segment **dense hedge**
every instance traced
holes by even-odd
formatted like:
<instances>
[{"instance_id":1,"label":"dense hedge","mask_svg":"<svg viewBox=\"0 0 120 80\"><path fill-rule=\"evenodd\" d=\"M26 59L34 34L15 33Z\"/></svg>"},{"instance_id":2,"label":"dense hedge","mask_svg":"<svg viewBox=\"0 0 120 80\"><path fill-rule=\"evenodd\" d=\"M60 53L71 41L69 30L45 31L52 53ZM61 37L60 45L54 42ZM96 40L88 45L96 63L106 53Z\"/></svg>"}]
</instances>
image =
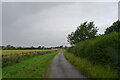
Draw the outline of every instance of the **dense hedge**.
<instances>
[{"instance_id":1,"label":"dense hedge","mask_svg":"<svg viewBox=\"0 0 120 80\"><path fill-rule=\"evenodd\" d=\"M81 57L86 58L95 64L109 65L115 68L120 69L120 61L119 63L120 59L119 61L120 58L118 58L120 55L119 50L118 52L119 48L119 44L120 44L119 38L119 34L116 32L112 32L111 34L103 35L91 40L87 40L79 43L75 46L68 48L68 52L70 52L77 56Z\"/></svg>"}]
</instances>

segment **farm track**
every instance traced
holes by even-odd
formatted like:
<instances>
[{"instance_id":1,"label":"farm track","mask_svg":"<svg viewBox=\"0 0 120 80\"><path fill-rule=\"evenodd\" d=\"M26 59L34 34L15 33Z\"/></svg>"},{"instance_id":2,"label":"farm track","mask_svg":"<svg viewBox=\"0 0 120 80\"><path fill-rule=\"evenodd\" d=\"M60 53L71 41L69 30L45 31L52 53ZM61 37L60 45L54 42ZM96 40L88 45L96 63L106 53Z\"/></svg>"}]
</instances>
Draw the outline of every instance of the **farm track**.
<instances>
[{"instance_id":1,"label":"farm track","mask_svg":"<svg viewBox=\"0 0 120 80\"><path fill-rule=\"evenodd\" d=\"M50 66L50 73L49 78L85 78L85 76L84 76L75 69L65 58L63 54L63 51L62 51L58 53L54 58Z\"/></svg>"}]
</instances>

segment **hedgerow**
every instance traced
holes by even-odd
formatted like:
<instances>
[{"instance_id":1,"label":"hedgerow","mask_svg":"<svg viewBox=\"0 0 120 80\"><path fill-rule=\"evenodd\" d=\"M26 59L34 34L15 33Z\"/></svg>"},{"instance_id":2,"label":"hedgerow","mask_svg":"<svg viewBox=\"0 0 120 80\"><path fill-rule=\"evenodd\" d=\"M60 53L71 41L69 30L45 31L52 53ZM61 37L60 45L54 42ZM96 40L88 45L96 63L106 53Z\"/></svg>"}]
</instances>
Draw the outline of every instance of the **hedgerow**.
<instances>
[{"instance_id":1,"label":"hedgerow","mask_svg":"<svg viewBox=\"0 0 120 80\"><path fill-rule=\"evenodd\" d=\"M88 40L83 41L79 43L75 46L73 46L69 48L68 47L68 52L70 52L77 56L81 57L86 58L92 62L94 64L101 64L107 66L105 65L110 65L112 67L116 69L120 69L119 67L120 65L119 55L120 57L119 48L119 43L120 45L119 37L119 33L117 32L112 32L112 33L105 35L100 36L94 39Z\"/></svg>"}]
</instances>

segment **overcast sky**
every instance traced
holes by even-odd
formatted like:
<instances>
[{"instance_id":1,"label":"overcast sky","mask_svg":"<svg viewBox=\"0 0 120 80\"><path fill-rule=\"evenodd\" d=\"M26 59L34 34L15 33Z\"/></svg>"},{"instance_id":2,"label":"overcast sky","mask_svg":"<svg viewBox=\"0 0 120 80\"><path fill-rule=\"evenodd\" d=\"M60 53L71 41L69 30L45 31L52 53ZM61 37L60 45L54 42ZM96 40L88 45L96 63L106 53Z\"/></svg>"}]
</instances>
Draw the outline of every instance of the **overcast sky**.
<instances>
[{"instance_id":1,"label":"overcast sky","mask_svg":"<svg viewBox=\"0 0 120 80\"><path fill-rule=\"evenodd\" d=\"M120 0L118 3L118 18L120 21Z\"/></svg>"},{"instance_id":2,"label":"overcast sky","mask_svg":"<svg viewBox=\"0 0 120 80\"><path fill-rule=\"evenodd\" d=\"M3 2L2 5L2 29L3 32L2 37L3 45L7 45L9 44L15 46L38 46L40 45L49 46L68 45L67 38L68 34L69 34L74 31L75 31L78 25L86 21L94 21L94 22L99 29L99 33L103 33L106 28L107 27L108 27L114 22L118 19L118 7L117 2L93 2L85 2L87 3L79 2L74 3L70 2L71 3L65 2L44 2L25 2L17 2Z\"/></svg>"}]
</instances>

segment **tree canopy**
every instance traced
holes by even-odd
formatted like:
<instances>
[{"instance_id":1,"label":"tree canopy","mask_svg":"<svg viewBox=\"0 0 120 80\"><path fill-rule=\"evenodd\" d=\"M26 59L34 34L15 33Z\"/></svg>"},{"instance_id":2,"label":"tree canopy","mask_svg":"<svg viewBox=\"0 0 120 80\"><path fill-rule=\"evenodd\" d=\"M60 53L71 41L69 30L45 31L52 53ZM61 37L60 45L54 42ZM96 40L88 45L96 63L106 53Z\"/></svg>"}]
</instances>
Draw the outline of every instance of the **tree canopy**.
<instances>
[{"instance_id":1,"label":"tree canopy","mask_svg":"<svg viewBox=\"0 0 120 80\"><path fill-rule=\"evenodd\" d=\"M106 29L105 34L108 34L114 31L116 32L120 32L120 21L118 20L111 25L111 26Z\"/></svg>"},{"instance_id":2,"label":"tree canopy","mask_svg":"<svg viewBox=\"0 0 120 80\"><path fill-rule=\"evenodd\" d=\"M72 45L74 45L80 42L81 41L88 39L95 38L97 34L98 29L97 28L96 26L95 28L94 22L91 22L87 23L87 21L81 24L81 25L77 27L76 31L71 33L72 34L69 34L67 38L68 40L67 41Z\"/></svg>"}]
</instances>

